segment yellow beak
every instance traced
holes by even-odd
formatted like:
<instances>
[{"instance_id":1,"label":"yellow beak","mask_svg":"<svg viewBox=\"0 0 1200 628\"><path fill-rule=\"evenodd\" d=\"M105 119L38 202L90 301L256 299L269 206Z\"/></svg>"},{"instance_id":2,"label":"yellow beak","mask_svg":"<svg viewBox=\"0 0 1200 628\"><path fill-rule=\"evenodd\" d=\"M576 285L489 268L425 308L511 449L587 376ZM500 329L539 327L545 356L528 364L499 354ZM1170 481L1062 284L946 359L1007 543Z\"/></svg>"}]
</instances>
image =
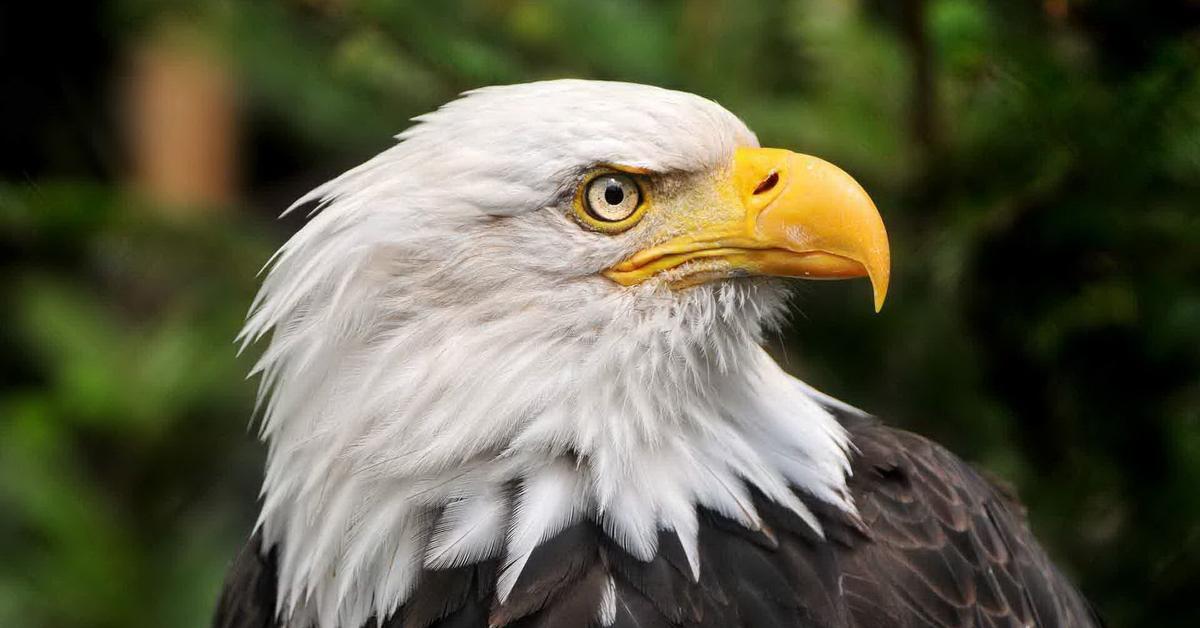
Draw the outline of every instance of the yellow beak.
<instances>
[{"instance_id":1,"label":"yellow beak","mask_svg":"<svg viewBox=\"0 0 1200 628\"><path fill-rule=\"evenodd\" d=\"M883 306L890 275L890 255L886 231L875 205L859 184L844 171L821 159L780 149L742 148L736 152L731 180L742 206L741 219L710 224L637 253L606 271L605 276L624 285L632 285L695 260L696 272L683 272L672 280L673 285L691 285L716 278L750 274L798 277L813 279L837 279L867 276L872 284L876 312Z\"/></svg>"}]
</instances>

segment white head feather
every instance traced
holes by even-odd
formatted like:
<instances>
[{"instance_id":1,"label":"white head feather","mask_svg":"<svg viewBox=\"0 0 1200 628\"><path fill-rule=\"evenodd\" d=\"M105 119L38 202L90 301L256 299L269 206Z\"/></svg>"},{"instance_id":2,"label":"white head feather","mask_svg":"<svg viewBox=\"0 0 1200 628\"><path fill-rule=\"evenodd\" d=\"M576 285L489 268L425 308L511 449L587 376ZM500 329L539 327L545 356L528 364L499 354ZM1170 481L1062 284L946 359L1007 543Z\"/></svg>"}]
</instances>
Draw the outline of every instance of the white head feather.
<instances>
[{"instance_id":1,"label":"white head feather","mask_svg":"<svg viewBox=\"0 0 1200 628\"><path fill-rule=\"evenodd\" d=\"M280 547L279 612L293 626L356 627L371 616L386 617L405 601L424 568L450 567L501 556L498 595L506 596L532 550L563 527L587 517L636 557L651 558L660 528L677 532L695 574L699 571L697 507L709 507L752 528L759 524L747 487L753 487L819 526L792 488L852 511L845 489L847 436L806 386L786 375L759 347L764 328L774 325L786 302L783 286L769 279L735 279L674 292L654 281L626 289L598 274L646 243L582 230L567 211L581 173L603 162L699 176L728 167L735 148L758 143L738 119L712 101L684 93L630 84L564 80L477 90L429 115L398 136L400 143L296 202L321 201L322 209L277 253L241 338L245 344L272 335L255 372L262 374L263 437L270 443L260 520L266 544Z\"/></svg>"}]
</instances>

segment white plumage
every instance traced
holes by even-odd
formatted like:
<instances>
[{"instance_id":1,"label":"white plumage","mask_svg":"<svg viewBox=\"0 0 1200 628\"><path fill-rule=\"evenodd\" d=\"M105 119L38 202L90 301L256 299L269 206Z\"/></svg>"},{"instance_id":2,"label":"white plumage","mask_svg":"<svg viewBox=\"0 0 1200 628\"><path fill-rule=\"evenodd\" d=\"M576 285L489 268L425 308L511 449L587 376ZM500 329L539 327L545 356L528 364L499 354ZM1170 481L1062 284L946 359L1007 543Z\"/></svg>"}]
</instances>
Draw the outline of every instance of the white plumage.
<instances>
[{"instance_id":1,"label":"white plumage","mask_svg":"<svg viewBox=\"0 0 1200 628\"><path fill-rule=\"evenodd\" d=\"M697 181L728 169L734 149L758 142L735 116L705 98L650 87L578 80L481 89L428 115L398 137L400 143L297 201L319 201L322 209L277 253L241 338L245 344L271 336L255 372L262 374L263 436L270 444L260 520L266 546L280 545L279 606L289 624L356 627L372 615L385 618L404 601L421 566L456 566L503 554L499 594L510 590L532 548L574 521L590 517L635 558L654 555L658 529L676 530L695 575L699 573L696 508L704 505L752 528L759 525L747 488L751 485L819 528L789 484L848 511L846 434L806 387L783 372L759 346L765 329L776 323L786 299L784 284L770 279L733 280L673 292L657 281L621 288L598 273L649 244L636 231L614 236L581 230L566 211L581 173L597 164L618 163ZM612 617L614 601L606 599L601 616Z\"/></svg>"}]
</instances>

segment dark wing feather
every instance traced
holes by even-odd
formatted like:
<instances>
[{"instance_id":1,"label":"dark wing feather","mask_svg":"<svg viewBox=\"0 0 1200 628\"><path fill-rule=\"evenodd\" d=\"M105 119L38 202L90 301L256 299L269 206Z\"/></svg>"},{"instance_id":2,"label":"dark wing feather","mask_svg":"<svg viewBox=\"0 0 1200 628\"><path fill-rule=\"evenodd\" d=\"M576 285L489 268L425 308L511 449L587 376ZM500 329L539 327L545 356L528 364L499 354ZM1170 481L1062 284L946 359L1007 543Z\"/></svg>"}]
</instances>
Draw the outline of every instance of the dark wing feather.
<instances>
[{"instance_id":1,"label":"dark wing feather","mask_svg":"<svg viewBox=\"0 0 1200 628\"><path fill-rule=\"evenodd\" d=\"M592 625L597 615L597 610L600 606L606 585L607 575L602 563L597 561L588 567L578 579L559 589L560 593L549 600L540 612L528 616L519 622L512 624L513 628L556 628L564 626L578 626L582 627Z\"/></svg>"},{"instance_id":2,"label":"dark wing feather","mask_svg":"<svg viewBox=\"0 0 1200 628\"><path fill-rule=\"evenodd\" d=\"M273 628L275 624L277 562L275 550L263 554L260 534L256 532L247 542L239 553L229 571L218 603L214 620L214 628Z\"/></svg>"},{"instance_id":3,"label":"dark wing feather","mask_svg":"<svg viewBox=\"0 0 1200 628\"><path fill-rule=\"evenodd\" d=\"M569 527L535 549L528 559L504 605L496 607L490 618L494 626L504 626L537 613L550 606L559 606L553 613L560 615L570 610L562 607L565 602L572 608L577 607L580 599L596 599L589 613L593 615L603 583L592 568L599 565L599 531L590 523L580 523ZM522 625L544 625L537 622Z\"/></svg>"},{"instance_id":4,"label":"dark wing feather","mask_svg":"<svg viewBox=\"0 0 1200 628\"><path fill-rule=\"evenodd\" d=\"M986 481L979 473L941 447L917 435L866 422L851 426L852 439L858 451L850 486L871 541L844 546L840 552L847 603L855 625L938 626L1087 626L1099 624L1087 604L1065 577L1059 573L1029 531L1015 498Z\"/></svg>"},{"instance_id":5,"label":"dark wing feather","mask_svg":"<svg viewBox=\"0 0 1200 628\"><path fill-rule=\"evenodd\" d=\"M433 591L437 594L414 595L412 602L404 606L403 613L398 613L384 624L385 628L427 628L439 621L462 614L463 609L474 596L476 584L477 565L469 565L456 568L424 572L420 586L425 592Z\"/></svg>"},{"instance_id":6,"label":"dark wing feather","mask_svg":"<svg viewBox=\"0 0 1200 628\"><path fill-rule=\"evenodd\" d=\"M617 580L621 582L628 591L617 598L627 597L628 593L636 592L652 603L659 613L675 625L689 621L693 623L699 622L703 616L702 602L697 595L691 582L690 571L682 547L674 533L659 532L659 557L648 563L643 563L624 552L608 551L605 555L610 569Z\"/></svg>"}]
</instances>

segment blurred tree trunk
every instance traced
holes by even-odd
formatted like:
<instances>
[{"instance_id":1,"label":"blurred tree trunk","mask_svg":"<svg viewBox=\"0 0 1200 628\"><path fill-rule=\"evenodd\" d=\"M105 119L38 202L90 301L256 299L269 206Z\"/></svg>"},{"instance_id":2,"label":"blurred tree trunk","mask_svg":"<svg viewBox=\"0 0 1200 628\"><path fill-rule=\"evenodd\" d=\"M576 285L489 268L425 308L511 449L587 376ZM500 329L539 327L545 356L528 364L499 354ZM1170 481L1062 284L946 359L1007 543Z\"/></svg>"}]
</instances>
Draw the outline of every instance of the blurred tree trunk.
<instances>
[{"instance_id":1,"label":"blurred tree trunk","mask_svg":"<svg viewBox=\"0 0 1200 628\"><path fill-rule=\"evenodd\" d=\"M921 157L926 160L941 147L941 136L937 114L937 100L934 61L926 25L927 0L903 0L901 10L901 25L905 44L908 49L912 71L912 88L910 106L910 129L911 137L922 153Z\"/></svg>"},{"instance_id":2,"label":"blurred tree trunk","mask_svg":"<svg viewBox=\"0 0 1200 628\"><path fill-rule=\"evenodd\" d=\"M125 97L126 130L132 165L132 182L136 190L147 198L156 209L175 214L191 214L226 208L235 196L237 178L238 128L235 88L228 65L198 34L168 27L139 44L134 52Z\"/></svg>"}]
</instances>

